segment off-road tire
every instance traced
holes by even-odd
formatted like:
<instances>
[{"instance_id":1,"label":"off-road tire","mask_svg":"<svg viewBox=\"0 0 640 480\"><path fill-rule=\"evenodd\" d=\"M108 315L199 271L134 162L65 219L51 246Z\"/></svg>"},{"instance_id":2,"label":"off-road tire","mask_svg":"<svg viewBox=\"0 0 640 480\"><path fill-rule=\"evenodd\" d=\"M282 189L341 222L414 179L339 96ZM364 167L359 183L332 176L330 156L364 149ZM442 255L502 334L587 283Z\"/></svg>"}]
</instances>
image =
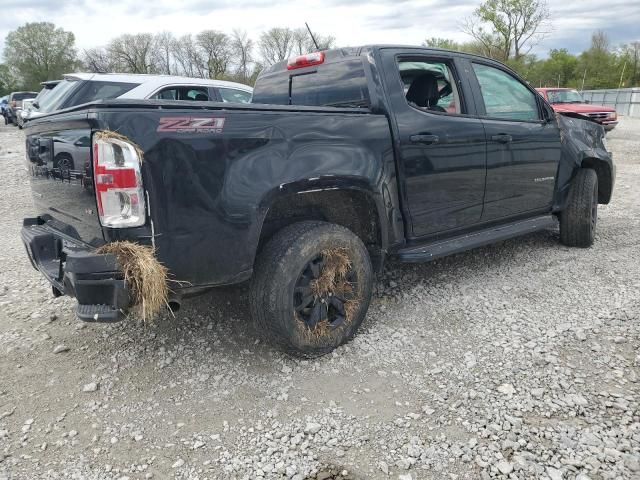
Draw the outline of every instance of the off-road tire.
<instances>
[{"instance_id":1,"label":"off-road tire","mask_svg":"<svg viewBox=\"0 0 640 480\"><path fill-rule=\"evenodd\" d=\"M581 247L585 248L593 245L597 223L598 185L597 173L592 169L582 167L576 174L570 185L566 207L560 216L560 238L562 243L568 246Z\"/></svg>"},{"instance_id":2,"label":"off-road tire","mask_svg":"<svg viewBox=\"0 0 640 480\"><path fill-rule=\"evenodd\" d=\"M258 334L290 355L306 358L317 357L328 353L352 339L365 317L371 299L374 277L371 261L367 250L361 240L352 232L346 228L331 223L316 221L304 221L287 226L273 236L266 244L258 256L254 270L250 293L251 312ZM348 255L353 270L357 276L355 292L358 302L353 314L346 322L334 329L326 328L323 335L309 335L310 330L300 319L294 309L294 288L306 265L322 252L338 248Z\"/></svg>"}]
</instances>

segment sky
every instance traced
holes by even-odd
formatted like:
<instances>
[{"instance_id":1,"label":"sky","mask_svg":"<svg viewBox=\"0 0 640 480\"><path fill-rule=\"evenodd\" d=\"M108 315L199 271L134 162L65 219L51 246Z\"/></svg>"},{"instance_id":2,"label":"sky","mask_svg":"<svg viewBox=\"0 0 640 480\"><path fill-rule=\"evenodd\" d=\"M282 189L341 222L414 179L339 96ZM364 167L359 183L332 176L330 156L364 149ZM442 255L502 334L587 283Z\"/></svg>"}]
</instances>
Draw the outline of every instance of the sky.
<instances>
[{"instance_id":1,"label":"sky","mask_svg":"<svg viewBox=\"0 0 640 480\"><path fill-rule=\"evenodd\" d=\"M177 36L209 29L230 32L236 27L245 30L256 40L263 31L275 26L298 28L308 21L314 32L335 37L339 46L351 46L376 43L411 44L420 45L425 38L436 37L449 38L459 41L466 41L470 38L460 31L461 24L481 2L477 0L299 0L156 0L152 2L136 0L0 0L0 57L4 47L4 39L8 32L27 22L49 21L75 34L78 49L105 45L109 39L123 33L172 31ZM551 17L551 26L546 36L532 51L543 58L551 48L566 48L573 53L578 53L589 47L591 33L598 29L606 31L613 45L640 40L640 0L548 0Z\"/></svg>"}]
</instances>

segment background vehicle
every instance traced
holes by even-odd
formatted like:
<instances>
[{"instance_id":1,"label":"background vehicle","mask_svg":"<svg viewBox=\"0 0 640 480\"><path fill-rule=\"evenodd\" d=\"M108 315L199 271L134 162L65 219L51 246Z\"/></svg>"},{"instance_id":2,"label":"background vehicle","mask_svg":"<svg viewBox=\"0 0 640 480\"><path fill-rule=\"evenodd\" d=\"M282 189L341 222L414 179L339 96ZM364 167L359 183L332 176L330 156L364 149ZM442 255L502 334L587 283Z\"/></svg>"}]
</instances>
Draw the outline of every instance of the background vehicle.
<instances>
[{"instance_id":1,"label":"background vehicle","mask_svg":"<svg viewBox=\"0 0 640 480\"><path fill-rule=\"evenodd\" d=\"M572 112L587 116L601 124L608 131L613 130L618 123L616 109L602 105L598 105L588 104L577 90L565 88L540 88L536 90L549 102L556 112Z\"/></svg>"},{"instance_id":2,"label":"background vehicle","mask_svg":"<svg viewBox=\"0 0 640 480\"><path fill-rule=\"evenodd\" d=\"M19 111L17 115L16 123L19 128L22 129L26 120L28 118L32 108L35 98L31 99L26 99L22 101L22 107Z\"/></svg>"},{"instance_id":3,"label":"background vehicle","mask_svg":"<svg viewBox=\"0 0 640 480\"><path fill-rule=\"evenodd\" d=\"M4 115L5 110L8 104L8 95L6 96L0 97L0 114Z\"/></svg>"},{"instance_id":4,"label":"background vehicle","mask_svg":"<svg viewBox=\"0 0 640 480\"><path fill-rule=\"evenodd\" d=\"M72 295L79 301L77 316L87 321L116 321L130 305L130 293L113 255L96 254L95 248L116 240L150 245L176 281L169 304L179 306L182 296L251 279L251 310L258 331L286 351L301 356L323 355L352 338L367 313L374 275L388 256L404 262L422 262L560 224L560 239L567 245L586 247L594 242L598 203L610 202L616 170L605 146L603 128L593 121L556 114L546 101L507 67L493 60L462 53L411 47L375 46L355 49L338 49L301 56L265 69L256 83L252 105L120 99L79 106L30 123L28 162L37 216L25 220L22 236L33 265L53 284L54 292ZM69 128L92 144L86 164L73 170L52 167L58 148L52 138L70 134Z\"/></svg>"},{"instance_id":5,"label":"background vehicle","mask_svg":"<svg viewBox=\"0 0 640 480\"><path fill-rule=\"evenodd\" d=\"M17 120L19 112L22 108L22 101L26 99L32 99L37 96L37 92L12 92L9 96L8 101L8 105L6 110L5 117L8 123L17 124Z\"/></svg>"},{"instance_id":6,"label":"background vehicle","mask_svg":"<svg viewBox=\"0 0 640 480\"><path fill-rule=\"evenodd\" d=\"M77 73L65 75L63 79L47 97L38 102L38 107L32 114L33 118L58 110L98 100L104 100L117 98L128 99L149 99L203 101L233 101L243 103L251 102L252 88L246 85L218 80L198 79L186 77L161 75L125 74L107 74Z\"/></svg>"},{"instance_id":7,"label":"background vehicle","mask_svg":"<svg viewBox=\"0 0 640 480\"><path fill-rule=\"evenodd\" d=\"M33 100L29 102L28 106L23 105L23 109L19 118L18 127L23 128L25 123L30 119L41 115L38 111L39 103L59 84L61 80L54 80L50 81L46 81L41 83L42 88L38 94Z\"/></svg>"}]
</instances>

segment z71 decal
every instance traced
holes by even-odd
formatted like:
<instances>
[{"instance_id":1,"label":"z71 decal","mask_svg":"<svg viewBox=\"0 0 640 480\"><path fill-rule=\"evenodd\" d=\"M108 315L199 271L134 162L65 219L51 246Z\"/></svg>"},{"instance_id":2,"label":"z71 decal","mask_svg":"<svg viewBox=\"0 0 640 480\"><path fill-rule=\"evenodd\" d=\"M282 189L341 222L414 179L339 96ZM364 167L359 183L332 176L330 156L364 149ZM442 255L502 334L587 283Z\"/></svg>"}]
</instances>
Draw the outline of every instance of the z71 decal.
<instances>
[{"instance_id":1,"label":"z71 decal","mask_svg":"<svg viewBox=\"0 0 640 480\"><path fill-rule=\"evenodd\" d=\"M225 118L215 117L161 117L159 123L157 132L188 133L221 133L223 129L225 121Z\"/></svg>"}]
</instances>

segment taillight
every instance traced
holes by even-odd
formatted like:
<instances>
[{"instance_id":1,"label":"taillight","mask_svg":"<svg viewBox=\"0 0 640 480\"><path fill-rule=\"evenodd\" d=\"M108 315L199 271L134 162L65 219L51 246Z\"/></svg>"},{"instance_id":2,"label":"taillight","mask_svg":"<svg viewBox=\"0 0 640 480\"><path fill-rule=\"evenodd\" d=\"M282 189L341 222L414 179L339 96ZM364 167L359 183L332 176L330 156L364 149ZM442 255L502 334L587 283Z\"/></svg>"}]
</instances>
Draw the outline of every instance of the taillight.
<instances>
[{"instance_id":1,"label":"taillight","mask_svg":"<svg viewBox=\"0 0 640 480\"><path fill-rule=\"evenodd\" d=\"M309 54L290 58L288 61L287 69L290 70L307 67L324 63L325 56L324 52L315 52Z\"/></svg>"},{"instance_id":2,"label":"taillight","mask_svg":"<svg viewBox=\"0 0 640 480\"><path fill-rule=\"evenodd\" d=\"M137 148L133 145L121 139L104 137L93 138L93 163L95 191L100 222L104 227L121 228L140 226L145 223L145 204L140 165L142 160Z\"/></svg>"}]
</instances>

